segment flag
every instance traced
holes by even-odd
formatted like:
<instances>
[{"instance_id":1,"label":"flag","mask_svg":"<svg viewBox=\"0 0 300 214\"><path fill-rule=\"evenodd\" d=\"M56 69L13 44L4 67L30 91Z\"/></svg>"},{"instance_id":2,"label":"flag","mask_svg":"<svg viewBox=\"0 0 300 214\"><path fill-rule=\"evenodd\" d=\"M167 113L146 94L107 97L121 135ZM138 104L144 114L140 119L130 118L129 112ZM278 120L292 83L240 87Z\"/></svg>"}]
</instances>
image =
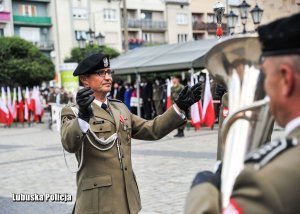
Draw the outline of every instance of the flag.
<instances>
[{"instance_id":1,"label":"flag","mask_svg":"<svg viewBox=\"0 0 300 214\"><path fill-rule=\"evenodd\" d=\"M201 100L197 101L199 102L194 103L191 107L191 123L195 128L197 131L200 127L202 118L202 107ZM192 86L198 82L197 78L195 79L192 74L191 77L191 86Z\"/></svg>"},{"instance_id":2,"label":"flag","mask_svg":"<svg viewBox=\"0 0 300 214\"><path fill-rule=\"evenodd\" d=\"M172 106L171 95L171 89L173 84L172 83L169 78L168 80L167 78L166 83L167 81L167 98L166 107L167 109L171 107Z\"/></svg>"},{"instance_id":3,"label":"flag","mask_svg":"<svg viewBox=\"0 0 300 214\"><path fill-rule=\"evenodd\" d=\"M7 125L10 126L13 122L13 107L11 97L10 87L7 87L7 100L8 116Z\"/></svg>"},{"instance_id":4,"label":"flag","mask_svg":"<svg viewBox=\"0 0 300 214\"><path fill-rule=\"evenodd\" d=\"M213 103L211 91L209 76L208 72L206 75L206 80L204 93L203 110L203 115L202 124L206 124L208 127L212 128L215 122L215 115Z\"/></svg>"},{"instance_id":5,"label":"flag","mask_svg":"<svg viewBox=\"0 0 300 214\"><path fill-rule=\"evenodd\" d=\"M24 121L24 104L22 98L22 94L21 89L22 88L18 87L18 121L21 123L25 122Z\"/></svg>"},{"instance_id":6,"label":"flag","mask_svg":"<svg viewBox=\"0 0 300 214\"><path fill-rule=\"evenodd\" d=\"M25 106L24 119L27 120L28 123L30 123L30 111L31 107L30 105L31 101L28 87L26 87L25 94Z\"/></svg>"},{"instance_id":7,"label":"flag","mask_svg":"<svg viewBox=\"0 0 300 214\"><path fill-rule=\"evenodd\" d=\"M17 108L16 93L16 88L13 88L13 97L12 106L13 112L12 110L13 114L13 118L16 119L17 117Z\"/></svg>"},{"instance_id":8,"label":"flag","mask_svg":"<svg viewBox=\"0 0 300 214\"><path fill-rule=\"evenodd\" d=\"M6 105L6 95L4 87L1 88L2 93L0 94L2 94L0 98L0 123L7 124L8 122L9 113L8 109Z\"/></svg>"},{"instance_id":9,"label":"flag","mask_svg":"<svg viewBox=\"0 0 300 214\"><path fill-rule=\"evenodd\" d=\"M43 114L43 108L42 103L40 99L40 96L39 87L34 87L32 94L31 104L31 108L34 113L34 120L35 122L39 122L39 116L42 116Z\"/></svg>"}]
</instances>

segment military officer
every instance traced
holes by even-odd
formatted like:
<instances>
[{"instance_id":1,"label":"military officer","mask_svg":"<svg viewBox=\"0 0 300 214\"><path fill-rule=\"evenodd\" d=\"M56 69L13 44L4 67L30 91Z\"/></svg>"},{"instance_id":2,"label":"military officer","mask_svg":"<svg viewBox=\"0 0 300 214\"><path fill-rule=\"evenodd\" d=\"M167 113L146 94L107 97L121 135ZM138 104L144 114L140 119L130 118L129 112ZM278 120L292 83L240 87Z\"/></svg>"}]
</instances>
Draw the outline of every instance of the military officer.
<instances>
[{"instance_id":1,"label":"military officer","mask_svg":"<svg viewBox=\"0 0 300 214\"><path fill-rule=\"evenodd\" d=\"M108 213L125 214L129 213L134 214L139 212L141 208L141 203L140 196L135 176L132 168L131 157L131 139L154 140L160 139L179 126L186 122L184 110L185 112L193 103L199 101L201 94L200 85L190 88L186 87L178 96L173 107L160 116L148 121L130 113L125 104L118 100L107 100L106 94L111 91L112 79L112 72L108 58L101 54L94 54L83 60L74 71L73 75L79 77L85 88L78 91L76 98L77 105L73 104L69 104L61 110L61 139L64 149L71 153L75 153L79 167L77 174L77 192L75 209L75 213Z\"/></svg>"},{"instance_id":2,"label":"military officer","mask_svg":"<svg viewBox=\"0 0 300 214\"><path fill-rule=\"evenodd\" d=\"M300 144L300 60L300 15L299 13L290 17L279 19L267 25L258 28L259 38L262 45L262 60L261 69L265 76L264 84L265 90L270 98L270 109L278 124L285 127L285 136L280 140L276 140L266 144L260 148L245 160L245 166L239 175L236 180L228 207L223 209L223 213L285 213L300 213L300 205L299 201L300 195ZM220 171L213 173L207 171L199 173L194 180L191 191L188 195L186 202L185 213L218 213L222 212L219 188L220 184Z\"/></svg>"}]
</instances>

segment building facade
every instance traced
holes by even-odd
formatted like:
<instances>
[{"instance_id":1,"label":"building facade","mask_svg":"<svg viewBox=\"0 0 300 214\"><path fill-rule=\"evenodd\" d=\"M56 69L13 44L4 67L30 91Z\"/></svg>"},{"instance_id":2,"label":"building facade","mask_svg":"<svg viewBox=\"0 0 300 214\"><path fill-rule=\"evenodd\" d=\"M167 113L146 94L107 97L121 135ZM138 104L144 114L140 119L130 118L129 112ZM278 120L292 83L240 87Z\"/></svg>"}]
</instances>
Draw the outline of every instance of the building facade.
<instances>
[{"instance_id":1,"label":"building facade","mask_svg":"<svg viewBox=\"0 0 300 214\"><path fill-rule=\"evenodd\" d=\"M105 45L116 49L121 52L124 50L125 38L125 25L123 15L124 4L123 0L0 0L0 36L18 36L35 44L41 51L52 59L56 66L56 72L59 74L59 66L64 63L64 59L70 56L71 48L79 46L79 40L83 38L88 43L91 39L92 32L96 36L100 33L105 36ZM126 0L127 22L129 49L144 46L167 44L171 44L215 37L216 29L215 16L213 12L213 8L216 3L216 0L208 0L204 1L196 0ZM261 24L267 23L280 17L299 12L300 5L300 0L280 0L276 1L260 0L246 0L251 6L250 11L257 3L264 11ZM239 16L237 5L241 3L241 0L223 0L224 5L228 5L223 18L223 26L224 34L227 35L226 13L231 10ZM252 19L249 12L246 27L247 31L253 31L257 26L253 25ZM242 32L243 26L239 17L235 28L230 32L237 33ZM59 81L58 74L56 81Z\"/></svg>"}]
</instances>

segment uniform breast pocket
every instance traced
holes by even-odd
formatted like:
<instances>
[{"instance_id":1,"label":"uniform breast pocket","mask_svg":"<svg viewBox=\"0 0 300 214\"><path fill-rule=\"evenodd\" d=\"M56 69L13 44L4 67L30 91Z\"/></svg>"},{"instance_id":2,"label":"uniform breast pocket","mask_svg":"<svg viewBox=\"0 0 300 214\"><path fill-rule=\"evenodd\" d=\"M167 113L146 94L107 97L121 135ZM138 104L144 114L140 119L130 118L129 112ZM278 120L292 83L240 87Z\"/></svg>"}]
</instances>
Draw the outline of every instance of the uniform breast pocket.
<instances>
[{"instance_id":1,"label":"uniform breast pocket","mask_svg":"<svg viewBox=\"0 0 300 214\"><path fill-rule=\"evenodd\" d=\"M91 129L101 140L102 137L105 141L109 136L110 138L112 130L111 124L107 123L102 123L104 124L99 124L93 125L92 124Z\"/></svg>"},{"instance_id":2,"label":"uniform breast pocket","mask_svg":"<svg viewBox=\"0 0 300 214\"><path fill-rule=\"evenodd\" d=\"M105 176L100 176L96 177L88 178L82 180L81 190L81 194L76 203L78 207L77 213L112 213L112 180L110 175L103 175Z\"/></svg>"}]
</instances>

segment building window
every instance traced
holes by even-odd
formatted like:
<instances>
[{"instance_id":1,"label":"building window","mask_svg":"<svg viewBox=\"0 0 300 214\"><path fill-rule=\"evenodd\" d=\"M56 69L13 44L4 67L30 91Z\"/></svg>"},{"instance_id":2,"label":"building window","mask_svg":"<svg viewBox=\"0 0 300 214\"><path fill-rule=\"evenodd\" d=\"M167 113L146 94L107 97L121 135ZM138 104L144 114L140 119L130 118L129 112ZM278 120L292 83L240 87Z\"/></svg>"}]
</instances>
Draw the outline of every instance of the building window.
<instances>
[{"instance_id":1,"label":"building window","mask_svg":"<svg viewBox=\"0 0 300 214\"><path fill-rule=\"evenodd\" d=\"M141 13L141 19L146 20L152 20L152 13L150 12L144 11L142 12Z\"/></svg>"},{"instance_id":2,"label":"building window","mask_svg":"<svg viewBox=\"0 0 300 214\"><path fill-rule=\"evenodd\" d=\"M0 28L0 37L3 37L4 35L4 29L2 28Z\"/></svg>"},{"instance_id":3,"label":"building window","mask_svg":"<svg viewBox=\"0 0 300 214\"><path fill-rule=\"evenodd\" d=\"M20 15L27 16L37 16L37 13L36 6L32 5L19 5L18 7L18 11Z\"/></svg>"},{"instance_id":4,"label":"building window","mask_svg":"<svg viewBox=\"0 0 300 214\"><path fill-rule=\"evenodd\" d=\"M207 17L207 23L214 23L215 15L213 14L208 14Z\"/></svg>"},{"instance_id":5,"label":"building window","mask_svg":"<svg viewBox=\"0 0 300 214\"><path fill-rule=\"evenodd\" d=\"M79 19L87 19L87 11L86 9L74 8L73 9L73 17Z\"/></svg>"},{"instance_id":6,"label":"building window","mask_svg":"<svg viewBox=\"0 0 300 214\"><path fill-rule=\"evenodd\" d=\"M179 34L177 35L178 39L178 43L186 42L187 40L187 34Z\"/></svg>"},{"instance_id":7,"label":"building window","mask_svg":"<svg viewBox=\"0 0 300 214\"><path fill-rule=\"evenodd\" d=\"M176 18L176 23L179 24L188 24L188 18L187 14L183 13L177 13Z\"/></svg>"},{"instance_id":8,"label":"building window","mask_svg":"<svg viewBox=\"0 0 300 214\"><path fill-rule=\"evenodd\" d=\"M83 38L86 40L88 39L87 32L85 31L75 31L75 39L78 40L82 37Z\"/></svg>"},{"instance_id":9,"label":"building window","mask_svg":"<svg viewBox=\"0 0 300 214\"><path fill-rule=\"evenodd\" d=\"M35 42L39 42L41 40L40 37L41 36L40 33L40 28L26 27L21 27L20 30L20 37L28 41Z\"/></svg>"},{"instance_id":10,"label":"building window","mask_svg":"<svg viewBox=\"0 0 300 214\"><path fill-rule=\"evenodd\" d=\"M117 11L114 9L104 9L104 20L109 21L116 21L117 19Z\"/></svg>"}]
</instances>

